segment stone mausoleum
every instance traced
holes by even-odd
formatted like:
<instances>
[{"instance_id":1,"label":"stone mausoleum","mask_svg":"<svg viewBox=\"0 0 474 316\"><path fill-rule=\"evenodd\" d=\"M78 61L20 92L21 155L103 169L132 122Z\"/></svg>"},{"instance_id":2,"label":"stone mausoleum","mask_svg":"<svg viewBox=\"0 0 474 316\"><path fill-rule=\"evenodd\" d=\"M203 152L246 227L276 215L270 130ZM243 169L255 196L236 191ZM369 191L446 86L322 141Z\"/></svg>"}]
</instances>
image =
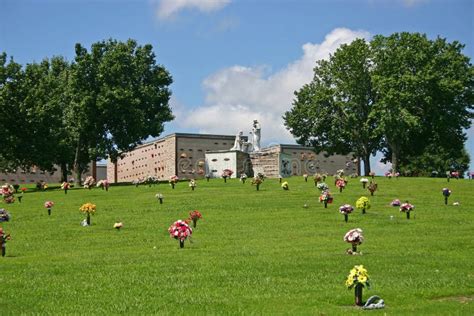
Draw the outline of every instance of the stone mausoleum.
<instances>
[{"instance_id":1,"label":"stone mausoleum","mask_svg":"<svg viewBox=\"0 0 474 316\"><path fill-rule=\"evenodd\" d=\"M160 180L168 180L171 176L176 175L181 179L189 179L202 178L208 175L213 178L220 177L224 169L229 169L233 171L232 178L239 177L243 173L252 176L258 173L262 173L268 177L287 177L293 175L314 174L318 172L323 173L333 174L340 169L344 169L346 174L357 173L358 168L351 155L334 155L327 157L323 154L317 154L309 147L280 144L261 148L260 143L260 124L255 120L250 137L244 136L241 131L237 136L226 135L175 133L141 145L126 153L115 164L108 160L107 167L107 179L112 183L129 182L152 175Z\"/></svg>"}]
</instances>

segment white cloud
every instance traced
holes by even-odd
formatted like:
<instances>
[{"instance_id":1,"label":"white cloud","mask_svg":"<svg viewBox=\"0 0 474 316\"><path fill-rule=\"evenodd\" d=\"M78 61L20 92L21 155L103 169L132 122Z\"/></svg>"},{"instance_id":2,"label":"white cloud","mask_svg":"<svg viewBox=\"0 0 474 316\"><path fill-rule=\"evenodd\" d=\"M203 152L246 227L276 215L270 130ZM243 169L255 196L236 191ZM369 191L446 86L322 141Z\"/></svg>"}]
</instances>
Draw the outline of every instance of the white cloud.
<instances>
[{"instance_id":1,"label":"white cloud","mask_svg":"<svg viewBox=\"0 0 474 316\"><path fill-rule=\"evenodd\" d=\"M262 145L272 142L294 142L293 138L284 126L282 116L291 106L295 90L299 90L303 85L311 81L313 76L313 69L317 60L328 58L341 44L351 42L357 38L368 38L370 33L363 31L356 31L345 28L336 28L328 34L320 44L307 43L302 46L303 55L299 59L289 63L286 67L271 74L266 66L249 67L237 65L220 70L209 76L204 80L203 85L206 95L205 104L187 112L185 116L177 115L177 120L182 128L196 128L202 133L235 134L241 130L248 135L253 119L258 119L262 127Z\"/></svg>"},{"instance_id":2,"label":"white cloud","mask_svg":"<svg viewBox=\"0 0 474 316\"><path fill-rule=\"evenodd\" d=\"M202 12L210 12L218 10L229 4L231 0L161 0L158 5L157 12L158 17L162 19L167 19L172 17L176 15L180 11L187 9L196 9Z\"/></svg>"}]
</instances>

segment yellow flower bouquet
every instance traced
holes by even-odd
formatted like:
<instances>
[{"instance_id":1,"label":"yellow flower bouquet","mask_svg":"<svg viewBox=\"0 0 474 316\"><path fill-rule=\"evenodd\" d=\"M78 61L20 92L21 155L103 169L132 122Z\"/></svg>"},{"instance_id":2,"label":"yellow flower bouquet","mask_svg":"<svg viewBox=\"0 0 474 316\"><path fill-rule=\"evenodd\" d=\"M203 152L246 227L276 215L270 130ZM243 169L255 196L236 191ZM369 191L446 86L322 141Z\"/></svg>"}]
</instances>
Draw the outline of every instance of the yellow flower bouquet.
<instances>
[{"instance_id":1,"label":"yellow flower bouquet","mask_svg":"<svg viewBox=\"0 0 474 316\"><path fill-rule=\"evenodd\" d=\"M90 216L91 214L95 214L96 210L96 205L91 203L84 203L79 209L83 214L84 212L87 216L87 220L86 218L87 225L90 225Z\"/></svg>"},{"instance_id":2,"label":"yellow flower bouquet","mask_svg":"<svg viewBox=\"0 0 474 316\"><path fill-rule=\"evenodd\" d=\"M361 307L362 303L362 289L365 287L370 288L369 277L367 270L361 265L356 265L350 272L347 278L345 283L347 288L350 289L355 288L355 304Z\"/></svg>"}]
</instances>

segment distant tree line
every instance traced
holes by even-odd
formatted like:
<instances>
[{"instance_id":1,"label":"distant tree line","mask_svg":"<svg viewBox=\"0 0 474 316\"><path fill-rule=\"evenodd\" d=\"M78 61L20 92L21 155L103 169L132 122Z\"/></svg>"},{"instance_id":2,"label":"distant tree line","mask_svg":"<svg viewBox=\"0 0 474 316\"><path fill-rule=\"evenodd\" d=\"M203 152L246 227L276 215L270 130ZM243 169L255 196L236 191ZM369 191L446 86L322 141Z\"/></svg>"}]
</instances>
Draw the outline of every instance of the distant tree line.
<instances>
[{"instance_id":1,"label":"distant tree line","mask_svg":"<svg viewBox=\"0 0 474 316\"><path fill-rule=\"evenodd\" d=\"M64 180L72 171L76 181L80 181L83 172L91 161L108 158L117 161L120 151L129 151L149 136L159 136L164 128L164 122L171 121L173 117L169 104L171 93L169 86L172 82L171 76L163 66L156 64L156 58L151 45L140 46L133 40L122 42L111 39L94 43L89 51L80 44L76 44L74 61L69 62L63 57L54 57L44 60L39 63L33 62L23 66L17 63L5 53L0 53L0 129L3 135L0 148L0 170L10 171L20 168L28 169L33 165L51 172L55 166L60 166Z\"/></svg>"},{"instance_id":2,"label":"distant tree line","mask_svg":"<svg viewBox=\"0 0 474 316\"><path fill-rule=\"evenodd\" d=\"M292 109L284 114L285 125L296 138L298 143L313 147L319 152L347 154L351 152L363 162L366 175L371 171L370 156L380 150L384 155L383 162L392 162L392 170L413 175L425 175L435 171L443 173L448 170L466 171L469 164L469 156L464 146L467 137L465 132L472 124L474 97L474 70L469 58L462 53L464 46L456 41L450 43L441 37L431 41L422 33L396 33L389 36L376 35L372 40L357 39L351 43L343 45L326 60L321 60L316 63L313 80L296 91Z\"/></svg>"}]
</instances>

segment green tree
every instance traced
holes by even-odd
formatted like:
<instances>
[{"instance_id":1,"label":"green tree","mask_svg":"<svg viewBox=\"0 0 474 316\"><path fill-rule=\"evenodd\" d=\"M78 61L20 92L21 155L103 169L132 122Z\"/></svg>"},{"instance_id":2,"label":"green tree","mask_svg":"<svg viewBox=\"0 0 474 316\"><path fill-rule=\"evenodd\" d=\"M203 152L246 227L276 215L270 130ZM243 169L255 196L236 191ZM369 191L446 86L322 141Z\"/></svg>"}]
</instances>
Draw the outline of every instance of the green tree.
<instances>
[{"instance_id":1,"label":"green tree","mask_svg":"<svg viewBox=\"0 0 474 316\"><path fill-rule=\"evenodd\" d=\"M5 165L10 171L20 167L26 170L33 166L50 171L54 171L54 164L61 164L61 161L71 161L71 156L67 157L68 150L65 146L65 131L63 123L63 115L66 104L64 100L66 81L63 77L68 68L68 64L62 57L55 57L50 60L46 59L39 63L28 64L23 68L12 60L6 65L6 53L1 56L2 72L5 76L1 79L3 83L0 90L1 100L1 124L2 128L8 136L2 147L1 154Z\"/></svg>"},{"instance_id":2,"label":"green tree","mask_svg":"<svg viewBox=\"0 0 474 316\"><path fill-rule=\"evenodd\" d=\"M163 123L174 119L168 103L171 93L168 87L172 82L171 76L163 66L156 64L155 57L151 45L140 46L133 40L129 40L125 43L111 40L94 43L89 53L81 44L76 44L76 56L71 68L69 89L70 103L66 117L70 129L75 150L74 169L78 182L86 165L92 160L110 157L112 161L116 161L121 151L128 151L132 149L144 139L149 136L158 136L164 129Z\"/></svg>"},{"instance_id":3,"label":"green tree","mask_svg":"<svg viewBox=\"0 0 474 316\"><path fill-rule=\"evenodd\" d=\"M417 33L396 33L387 37L379 35L374 37L371 43L373 55L374 69L372 77L374 88L377 92L377 101L374 107L378 122L378 132L384 136L386 160L391 162L393 170L399 170L399 162L407 164L413 159L426 154L448 153L454 159L461 158L466 136L463 130L470 127L473 105L473 69L468 57L462 54L463 45L457 42L447 43L445 39L430 40L424 35Z\"/></svg>"},{"instance_id":4,"label":"green tree","mask_svg":"<svg viewBox=\"0 0 474 316\"><path fill-rule=\"evenodd\" d=\"M312 82L302 87L299 91L295 92L296 98L293 103L293 108L284 115L285 125L296 138L298 143L315 147L317 152L324 151L330 154L336 153L347 154L352 152L363 161L366 175L370 172L370 156L377 151L380 141L380 137L376 130L377 121L373 113L373 107L376 95L371 83L371 72L372 68L370 47L364 39L358 39L348 45L342 45L327 61L323 60L319 61L314 69L314 77Z\"/></svg>"}]
</instances>

